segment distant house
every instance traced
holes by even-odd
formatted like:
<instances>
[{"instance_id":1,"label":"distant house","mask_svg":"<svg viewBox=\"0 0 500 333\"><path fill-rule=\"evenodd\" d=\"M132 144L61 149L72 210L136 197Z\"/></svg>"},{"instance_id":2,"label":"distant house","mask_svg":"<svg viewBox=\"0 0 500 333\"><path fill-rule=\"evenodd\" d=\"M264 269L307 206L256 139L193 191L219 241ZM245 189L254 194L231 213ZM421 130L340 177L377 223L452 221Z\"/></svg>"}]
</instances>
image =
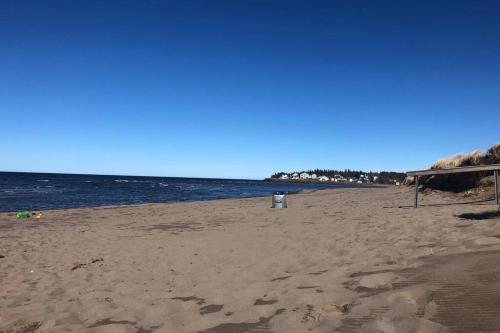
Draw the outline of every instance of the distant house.
<instances>
[{"instance_id":1,"label":"distant house","mask_svg":"<svg viewBox=\"0 0 500 333\"><path fill-rule=\"evenodd\" d=\"M321 181L329 181L329 177L323 175L318 178L320 182Z\"/></svg>"},{"instance_id":2,"label":"distant house","mask_svg":"<svg viewBox=\"0 0 500 333\"><path fill-rule=\"evenodd\" d=\"M292 179L299 179L299 174L297 173L293 173L292 175Z\"/></svg>"},{"instance_id":3,"label":"distant house","mask_svg":"<svg viewBox=\"0 0 500 333\"><path fill-rule=\"evenodd\" d=\"M312 174L311 177L312 179L316 179L318 176L316 174Z\"/></svg>"},{"instance_id":4,"label":"distant house","mask_svg":"<svg viewBox=\"0 0 500 333\"><path fill-rule=\"evenodd\" d=\"M377 181L378 177L379 176L373 176L373 180L374 182Z\"/></svg>"},{"instance_id":5,"label":"distant house","mask_svg":"<svg viewBox=\"0 0 500 333\"><path fill-rule=\"evenodd\" d=\"M309 174L304 172L305 173L301 173L300 175L300 179L310 179L311 177Z\"/></svg>"},{"instance_id":6,"label":"distant house","mask_svg":"<svg viewBox=\"0 0 500 333\"><path fill-rule=\"evenodd\" d=\"M288 180L289 178L290 177L286 174L284 174L279 178L283 180Z\"/></svg>"},{"instance_id":7,"label":"distant house","mask_svg":"<svg viewBox=\"0 0 500 333\"><path fill-rule=\"evenodd\" d=\"M358 180L357 182L358 184L362 184L364 182L362 180Z\"/></svg>"}]
</instances>

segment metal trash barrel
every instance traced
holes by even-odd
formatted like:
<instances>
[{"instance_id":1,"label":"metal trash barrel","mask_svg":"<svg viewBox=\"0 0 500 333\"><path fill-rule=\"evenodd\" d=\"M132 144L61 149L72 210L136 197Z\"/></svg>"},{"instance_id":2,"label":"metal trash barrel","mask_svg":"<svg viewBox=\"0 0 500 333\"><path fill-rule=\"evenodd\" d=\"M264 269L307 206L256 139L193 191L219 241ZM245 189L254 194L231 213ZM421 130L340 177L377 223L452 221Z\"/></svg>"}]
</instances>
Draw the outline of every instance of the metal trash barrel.
<instances>
[{"instance_id":1,"label":"metal trash barrel","mask_svg":"<svg viewBox=\"0 0 500 333\"><path fill-rule=\"evenodd\" d=\"M287 194L284 192L274 192L272 198L272 208L287 208Z\"/></svg>"}]
</instances>

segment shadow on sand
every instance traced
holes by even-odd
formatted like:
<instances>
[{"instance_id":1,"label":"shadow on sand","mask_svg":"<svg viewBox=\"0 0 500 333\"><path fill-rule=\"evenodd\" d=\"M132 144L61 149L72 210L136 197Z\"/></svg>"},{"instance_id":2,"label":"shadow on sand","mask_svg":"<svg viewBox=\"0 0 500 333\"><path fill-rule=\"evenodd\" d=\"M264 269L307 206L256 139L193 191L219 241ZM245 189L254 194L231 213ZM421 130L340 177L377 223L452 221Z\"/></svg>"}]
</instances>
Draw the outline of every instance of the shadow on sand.
<instances>
[{"instance_id":1,"label":"shadow on sand","mask_svg":"<svg viewBox=\"0 0 500 333\"><path fill-rule=\"evenodd\" d=\"M455 202L443 203L425 204L419 203L418 207L439 207L446 206L467 205L479 205L477 206L490 205L495 200L493 199L486 199L482 200L471 201L461 202ZM403 205L401 206L396 207L398 208L406 208L404 209L412 208L413 210L414 206L412 205ZM385 206L382 208L395 208L395 207Z\"/></svg>"},{"instance_id":2,"label":"shadow on sand","mask_svg":"<svg viewBox=\"0 0 500 333\"><path fill-rule=\"evenodd\" d=\"M458 218L472 220L484 220L489 219L500 218L500 207L499 210L488 211L476 213L465 213L457 215L456 215Z\"/></svg>"}]
</instances>

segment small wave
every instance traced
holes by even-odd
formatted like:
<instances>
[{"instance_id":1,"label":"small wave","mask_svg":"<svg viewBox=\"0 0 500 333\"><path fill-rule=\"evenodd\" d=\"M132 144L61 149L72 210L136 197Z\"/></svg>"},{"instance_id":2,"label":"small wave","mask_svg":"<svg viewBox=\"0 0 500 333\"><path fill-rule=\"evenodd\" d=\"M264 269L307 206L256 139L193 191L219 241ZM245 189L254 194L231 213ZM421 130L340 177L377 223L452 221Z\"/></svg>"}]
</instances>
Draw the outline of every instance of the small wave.
<instances>
[{"instance_id":1,"label":"small wave","mask_svg":"<svg viewBox=\"0 0 500 333\"><path fill-rule=\"evenodd\" d=\"M36 181L40 182L49 182L49 180L47 179L40 179Z\"/></svg>"},{"instance_id":2,"label":"small wave","mask_svg":"<svg viewBox=\"0 0 500 333\"><path fill-rule=\"evenodd\" d=\"M86 180L82 182L88 183L92 183L94 181L89 180Z\"/></svg>"},{"instance_id":3,"label":"small wave","mask_svg":"<svg viewBox=\"0 0 500 333\"><path fill-rule=\"evenodd\" d=\"M163 187L167 187L170 185L167 183L160 183L162 182L159 183L157 184Z\"/></svg>"},{"instance_id":4,"label":"small wave","mask_svg":"<svg viewBox=\"0 0 500 333\"><path fill-rule=\"evenodd\" d=\"M129 181L130 180L117 179L113 181L115 182L122 183L123 182L124 183L128 183Z\"/></svg>"}]
</instances>

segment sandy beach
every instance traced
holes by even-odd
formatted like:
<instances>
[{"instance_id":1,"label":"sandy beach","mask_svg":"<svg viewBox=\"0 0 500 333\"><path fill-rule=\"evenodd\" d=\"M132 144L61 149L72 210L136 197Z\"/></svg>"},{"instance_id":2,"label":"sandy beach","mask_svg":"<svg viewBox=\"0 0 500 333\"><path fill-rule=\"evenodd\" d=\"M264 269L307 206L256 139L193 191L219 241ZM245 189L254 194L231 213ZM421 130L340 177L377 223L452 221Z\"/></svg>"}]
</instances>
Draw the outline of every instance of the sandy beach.
<instances>
[{"instance_id":1,"label":"sandy beach","mask_svg":"<svg viewBox=\"0 0 500 333\"><path fill-rule=\"evenodd\" d=\"M500 240L499 217L489 213L497 210L495 202L435 194L421 196L421 208L411 208L413 189L405 187L326 190L288 196L289 209L270 209L270 198L262 198L45 211L42 220L16 220L13 213L0 213L0 332L208 332L212 333L275 332L481 332L500 331Z\"/></svg>"}]
</instances>

